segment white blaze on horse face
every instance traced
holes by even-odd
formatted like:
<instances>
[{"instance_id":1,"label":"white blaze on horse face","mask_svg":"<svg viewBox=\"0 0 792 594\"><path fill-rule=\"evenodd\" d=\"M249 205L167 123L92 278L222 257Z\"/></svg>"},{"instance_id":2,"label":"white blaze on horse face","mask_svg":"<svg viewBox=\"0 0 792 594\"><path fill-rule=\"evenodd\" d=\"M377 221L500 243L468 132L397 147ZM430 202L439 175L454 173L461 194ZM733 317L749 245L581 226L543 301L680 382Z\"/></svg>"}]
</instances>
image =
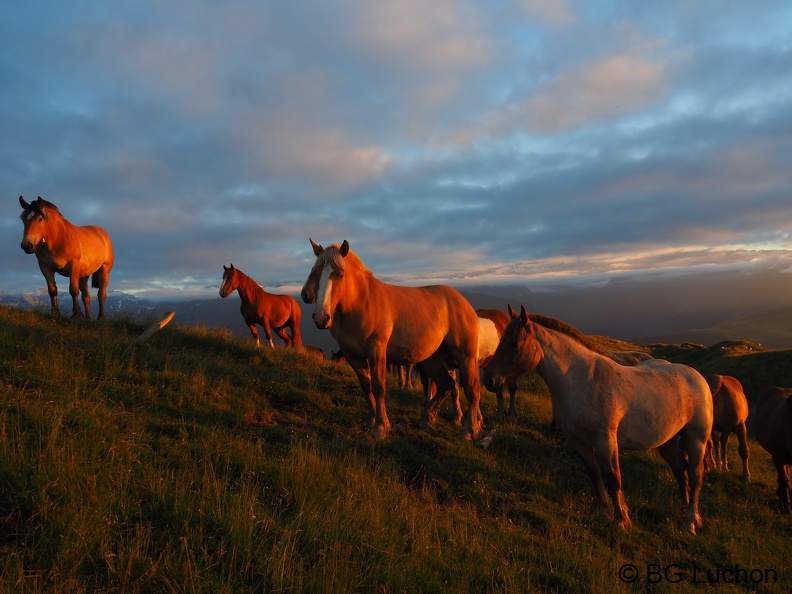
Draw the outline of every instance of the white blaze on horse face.
<instances>
[{"instance_id":1,"label":"white blaze on horse face","mask_svg":"<svg viewBox=\"0 0 792 594\"><path fill-rule=\"evenodd\" d=\"M332 266L328 263L322 270L318 284L315 310L313 314L314 323L319 328L325 329L329 328L332 323L332 286L333 282L331 277L332 271Z\"/></svg>"}]
</instances>

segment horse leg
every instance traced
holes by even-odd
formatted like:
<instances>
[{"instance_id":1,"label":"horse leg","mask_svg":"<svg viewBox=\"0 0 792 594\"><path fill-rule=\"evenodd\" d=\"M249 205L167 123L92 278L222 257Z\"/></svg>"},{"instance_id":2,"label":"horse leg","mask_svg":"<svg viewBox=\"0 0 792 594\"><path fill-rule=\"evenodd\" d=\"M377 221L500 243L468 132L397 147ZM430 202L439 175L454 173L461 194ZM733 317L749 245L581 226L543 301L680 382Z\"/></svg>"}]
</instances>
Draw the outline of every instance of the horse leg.
<instances>
[{"instance_id":1,"label":"horse leg","mask_svg":"<svg viewBox=\"0 0 792 594\"><path fill-rule=\"evenodd\" d=\"M381 348L377 348L373 356L369 358L369 364L371 372L371 393L373 397L374 413L374 424L372 428L372 432L375 437L382 438L386 437L391 427L387 414L385 401L387 385L386 349L384 343Z\"/></svg>"},{"instance_id":2,"label":"horse leg","mask_svg":"<svg viewBox=\"0 0 792 594\"><path fill-rule=\"evenodd\" d=\"M670 467L678 483L683 508L687 506L689 501L689 495L687 469L687 462L684 454L681 448L676 436L658 447L657 451Z\"/></svg>"},{"instance_id":3,"label":"horse leg","mask_svg":"<svg viewBox=\"0 0 792 594\"><path fill-rule=\"evenodd\" d=\"M503 423L507 423L507 413L505 405L503 390L503 385L499 385L495 390L497 401L498 419Z\"/></svg>"},{"instance_id":4,"label":"horse leg","mask_svg":"<svg viewBox=\"0 0 792 594\"><path fill-rule=\"evenodd\" d=\"M695 536L697 528L701 527L702 521L698 507L700 491L703 480L703 462L706 451L707 433L696 435L692 427L681 431L681 444L687 455L687 469L689 493L689 500L687 504L686 521L686 530Z\"/></svg>"},{"instance_id":5,"label":"horse leg","mask_svg":"<svg viewBox=\"0 0 792 594\"><path fill-rule=\"evenodd\" d=\"M747 431L744 421L735 427L735 431L738 441L738 452L741 459L743 468L742 475L743 481L747 483L750 482L750 475L748 463L750 452L747 442Z\"/></svg>"},{"instance_id":6,"label":"horse leg","mask_svg":"<svg viewBox=\"0 0 792 594\"><path fill-rule=\"evenodd\" d=\"M47 286L48 293L51 300L51 315L54 317L59 317L60 315L57 298L58 293L53 271L51 271L40 266L43 275L44 275Z\"/></svg>"},{"instance_id":7,"label":"horse leg","mask_svg":"<svg viewBox=\"0 0 792 594\"><path fill-rule=\"evenodd\" d=\"M730 470L729 467L727 453L727 448L728 440L731 432L727 429L720 432L718 448L719 450L719 463L721 471L727 472Z\"/></svg>"},{"instance_id":8,"label":"horse leg","mask_svg":"<svg viewBox=\"0 0 792 594\"><path fill-rule=\"evenodd\" d=\"M81 277L78 283L85 311L85 319L91 319L90 308L90 295L88 287L88 283L89 277Z\"/></svg>"},{"instance_id":9,"label":"horse leg","mask_svg":"<svg viewBox=\"0 0 792 594\"><path fill-rule=\"evenodd\" d=\"M255 323L248 323L248 328L249 328L254 340L257 347L261 346L259 338L258 330Z\"/></svg>"},{"instance_id":10,"label":"horse leg","mask_svg":"<svg viewBox=\"0 0 792 594\"><path fill-rule=\"evenodd\" d=\"M627 530L631 525L627 507L623 498L617 440L615 432L598 438L595 444L595 450L600 463L605 468L604 479L605 486L610 494L614 510L614 519L622 530Z\"/></svg>"},{"instance_id":11,"label":"horse leg","mask_svg":"<svg viewBox=\"0 0 792 594\"><path fill-rule=\"evenodd\" d=\"M299 327L299 323L292 319L288 324L288 328L290 329L291 337L291 346L295 348L302 348L303 344Z\"/></svg>"},{"instance_id":12,"label":"horse leg","mask_svg":"<svg viewBox=\"0 0 792 594\"><path fill-rule=\"evenodd\" d=\"M508 386L510 397L510 405L507 419L509 423L516 423L517 421L516 397L517 387L516 382Z\"/></svg>"},{"instance_id":13,"label":"horse leg","mask_svg":"<svg viewBox=\"0 0 792 594\"><path fill-rule=\"evenodd\" d=\"M439 408L451 390L455 387L455 383L445 365L445 355L440 356L434 355L421 363L420 368L427 377L426 383L424 387L425 397L428 397L431 386L430 382L434 382L435 386L435 394L425 405L421 415L419 427L423 429L427 429L435 422Z\"/></svg>"},{"instance_id":14,"label":"horse leg","mask_svg":"<svg viewBox=\"0 0 792 594\"><path fill-rule=\"evenodd\" d=\"M582 460L586 471L592 483L594 489L598 504L603 508L607 507L608 499L607 493L602 478L601 471L599 466L593 449L590 444L586 444L570 441L570 445Z\"/></svg>"},{"instance_id":15,"label":"horse leg","mask_svg":"<svg viewBox=\"0 0 792 594\"><path fill-rule=\"evenodd\" d=\"M464 390L468 404L468 408L466 412L464 421L465 429L463 436L468 439L473 439L479 434L483 427L483 417L480 408L480 386L478 362L476 356L466 357L458 356L454 358L459 362L458 375L458 379Z\"/></svg>"},{"instance_id":16,"label":"horse leg","mask_svg":"<svg viewBox=\"0 0 792 594\"><path fill-rule=\"evenodd\" d=\"M73 304L73 317L82 317L83 313L80 307L79 302L81 280L79 277L79 264L73 262L69 285L69 292L72 298Z\"/></svg>"},{"instance_id":17,"label":"horse leg","mask_svg":"<svg viewBox=\"0 0 792 594\"><path fill-rule=\"evenodd\" d=\"M284 342L286 347L290 347L295 346L291 337L285 330L285 326L284 328L272 328L276 335L280 337Z\"/></svg>"},{"instance_id":18,"label":"horse leg","mask_svg":"<svg viewBox=\"0 0 792 594\"><path fill-rule=\"evenodd\" d=\"M272 334L269 319L265 317L262 320L262 326L268 343L271 348L276 348L272 339Z\"/></svg>"},{"instance_id":19,"label":"horse leg","mask_svg":"<svg viewBox=\"0 0 792 594\"><path fill-rule=\"evenodd\" d=\"M107 294L107 287L109 283L109 269L108 271L105 265L96 272L94 274L92 278L92 286L98 289L97 293L98 309L99 309L97 319L102 319L104 316L104 306Z\"/></svg>"},{"instance_id":20,"label":"horse leg","mask_svg":"<svg viewBox=\"0 0 792 594\"><path fill-rule=\"evenodd\" d=\"M777 493L782 511L786 513L790 511L790 481L789 468L774 457L773 462L776 468L777 474L777 485L778 483Z\"/></svg>"},{"instance_id":21,"label":"horse leg","mask_svg":"<svg viewBox=\"0 0 792 594\"><path fill-rule=\"evenodd\" d=\"M457 372L453 370L448 371L455 383L455 385L451 393L452 398L453 418L453 423L458 426L462 426L463 413L460 402L460 385L458 381Z\"/></svg>"}]
</instances>

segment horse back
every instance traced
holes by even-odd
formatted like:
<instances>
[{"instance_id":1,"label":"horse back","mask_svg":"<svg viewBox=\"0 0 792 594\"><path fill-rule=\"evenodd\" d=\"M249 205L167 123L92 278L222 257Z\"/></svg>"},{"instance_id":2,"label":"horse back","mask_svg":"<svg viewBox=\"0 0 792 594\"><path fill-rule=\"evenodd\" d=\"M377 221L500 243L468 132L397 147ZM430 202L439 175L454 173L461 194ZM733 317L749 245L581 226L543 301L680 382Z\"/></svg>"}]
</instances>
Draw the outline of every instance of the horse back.
<instances>
[{"instance_id":1,"label":"horse back","mask_svg":"<svg viewBox=\"0 0 792 594\"><path fill-rule=\"evenodd\" d=\"M630 400L625 403L626 411L619 429L619 443L626 449L631 449L631 441L638 445L643 441L653 441L652 447L662 445L683 429L694 433L704 440L710 435L712 424L712 399L708 385L701 374L689 366L656 360L646 360L637 365L625 367L613 362L622 378L627 380L625 388Z\"/></svg>"},{"instance_id":2,"label":"horse back","mask_svg":"<svg viewBox=\"0 0 792 594\"><path fill-rule=\"evenodd\" d=\"M714 374L705 378L712 393L713 405L713 428L717 430L729 429L745 421L748 415L748 406L742 385L737 379L731 376L725 376Z\"/></svg>"},{"instance_id":3,"label":"horse back","mask_svg":"<svg viewBox=\"0 0 792 594\"><path fill-rule=\"evenodd\" d=\"M762 447L772 455L774 460L784 465L792 464L792 389L788 388L773 387L767 389L758 396L753 420L755 437Z\"/></svg>"},{"instance_id":4,"label":"horse back","mask_svg":"<svg viewBox=\"0 0 792 594\"><path fill-rule=\"evenodd\" d=\"M360 297L356 310L347 314L354 322L337 330L334 336L345 352L364 351L369 340L386 340L388 360L399 365L424 360L432 355L444 344L457 355L477 357L479 322L474 309L460 293L451 287L443 285L420 287L406 287L388 284L372 277L370 285Z\"/></svg>"}]
</instances>

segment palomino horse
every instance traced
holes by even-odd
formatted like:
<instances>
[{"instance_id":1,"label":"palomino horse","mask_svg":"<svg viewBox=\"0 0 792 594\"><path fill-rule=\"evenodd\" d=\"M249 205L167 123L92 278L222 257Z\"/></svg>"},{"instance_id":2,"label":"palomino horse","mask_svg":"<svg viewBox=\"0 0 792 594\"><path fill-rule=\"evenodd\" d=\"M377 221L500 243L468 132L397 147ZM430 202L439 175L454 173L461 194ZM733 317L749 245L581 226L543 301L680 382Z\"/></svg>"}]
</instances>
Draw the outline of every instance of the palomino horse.
<instances>
[{"instance_id":1,"label":"palomino horse","mask_svg":"<svg viewBox=\"0 0 792 594\"><path fill-rule=\"evenodd\" d=\"M219 292L221 297L225 298L236 289L241 299L240 311L255 341L257 347L261 345L256 324L262 325L267 340L271 348L275 346L272 339L272 329L284 341L287 347L300 348L302 344L300 326L302 312L296 300L288 295L279 295L268 293L257 283L248 276L231 264L229 268L224 266L223 281ZM291 337L286 331L287 327L291 331Z\"/></svg>"},{"instance_id":2,"label":"palomino horse","mask_svg":"<svg viewBox=\"0 0 792 594\"><path fill-rule=\"evenodd\" d=\"M735 377L713 374L705 378L711 390L713 401L713 436L708 441L707 456L706 461L711 463L714 467L729 472L727 453L727 445L730 434L734 432L737 436L738 442L738 452L742 462L742 477L745 482L750 482L750 474L748 464L748 459L750 454L747 439L746 420L748 416L749 409L746 397L741 383Z\"/></svg>"},{"instance_id":3,"label":"palomino horse","mask_svg":"<svg viewBox=\"0 0 792 594\"><path fill-rule=\"evenodd\" d=\"M18 200L24 210L21 216L24 226L21 248L27 253L36 255L40 269L46 281L53 316L59 316L55 273L69 277L69 292L73 300L73 316L78 317L83 315L79 305L78 297L81 293L86 318L90 318L90 297L88 289L88 277L92 275L92 286L98 289L97 296L99 304L98 318L104 318L104 307L111 268L114 262L114 250L109 236L102 228L95 226L75 226L63 217L56 206L40 197L28 204L21 195Z\"/></svg>"},{"instance_id":4,"label":"palomino horse","mask_svg":"<svg viewBox=\"0 0 792 594\"><path fill-rule=\"evenodd\" d=\"M468 407L465 418L466 435L472 438L480 431L482 424L479 402L479 379L476 359L479 325L477 316L471 305L453 288L440 285L417 288L391 285L376 279L351 250L347 241L324 248L310 240L317 259L302 290L302 298L307 303L316 303L312 318L319 329L329 329L356 374L362 390L369 404L372 432L379 437L387 436L390 426L385 404L387 363L401 365L419 362L439 388L437 394L423 410L420 425L425 428L434 422L439 406L456 384L444 364L449 355L459 363L459 379L467 397Z\"/></svg>"},{"instance_id":5,"label":"palomino horse","mask_svg":"<svg viewBox=\"0 0 792 594\"><path fill-rule=\"evenodd\" d=\"M712 401L709 389L703 377L691 367L650 359L633 366L623 366L591 347L585 337L569 325L554 319L527 313L523 306L519 315L511 320L484 375L486 385L508 382L535 368L550 388L555 420L572 447L581 457L601 503L607 499L605 484L610 492L617 522L624 530L631 524L622 494L618 450L638 450L655 448L669 464L679 484L683 503L687 508L686 528L692 535L701 523L698 506L706 444L712 428ZM604 485L598 460L604 467L605 481Z\"/></svg>"},{"instance_id":6,"label":"palomino horse","mask_svg":"<svg viewBox=\"0 0 792 594\"><path fill-rule=\"evenodd\" d=\"M771 387L758 395L754 417L754 433L759 444L772 456L772 460L777 472L777 495L783 511L790 512L790 473L789 468L792 463L792 388Z\"/></svg>"}]
</instances>

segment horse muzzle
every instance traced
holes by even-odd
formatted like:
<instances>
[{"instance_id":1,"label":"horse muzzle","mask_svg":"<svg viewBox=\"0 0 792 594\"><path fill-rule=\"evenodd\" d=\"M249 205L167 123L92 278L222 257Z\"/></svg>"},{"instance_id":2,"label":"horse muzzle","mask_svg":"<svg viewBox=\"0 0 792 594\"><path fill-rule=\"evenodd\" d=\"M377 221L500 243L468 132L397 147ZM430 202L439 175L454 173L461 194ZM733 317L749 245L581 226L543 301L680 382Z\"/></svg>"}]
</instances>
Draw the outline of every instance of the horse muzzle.
<instances>
[{"instance_id":1,"label":"horse muzzle","mask_svg":"<svg viewBox=\"0 0 792 594\"><path fill-rule=\"evenodd\" d=\"M318 329L329 329L332 322L331 317L328 313L318 312L313 315L313 319L315 324Z\"/></svg>"},{"instance_id":2,"label":"horse muzzle","mask_svg":"<svg viewBox=\"0 0 792 594\"><path fill-rule=\"evenodd\" d=\"M35 253L36 249L36 247L32 242L26 241L22 241L21 244L21 249L26 252L26 253L31 254Z\"/></svg>"}]
</instances>

